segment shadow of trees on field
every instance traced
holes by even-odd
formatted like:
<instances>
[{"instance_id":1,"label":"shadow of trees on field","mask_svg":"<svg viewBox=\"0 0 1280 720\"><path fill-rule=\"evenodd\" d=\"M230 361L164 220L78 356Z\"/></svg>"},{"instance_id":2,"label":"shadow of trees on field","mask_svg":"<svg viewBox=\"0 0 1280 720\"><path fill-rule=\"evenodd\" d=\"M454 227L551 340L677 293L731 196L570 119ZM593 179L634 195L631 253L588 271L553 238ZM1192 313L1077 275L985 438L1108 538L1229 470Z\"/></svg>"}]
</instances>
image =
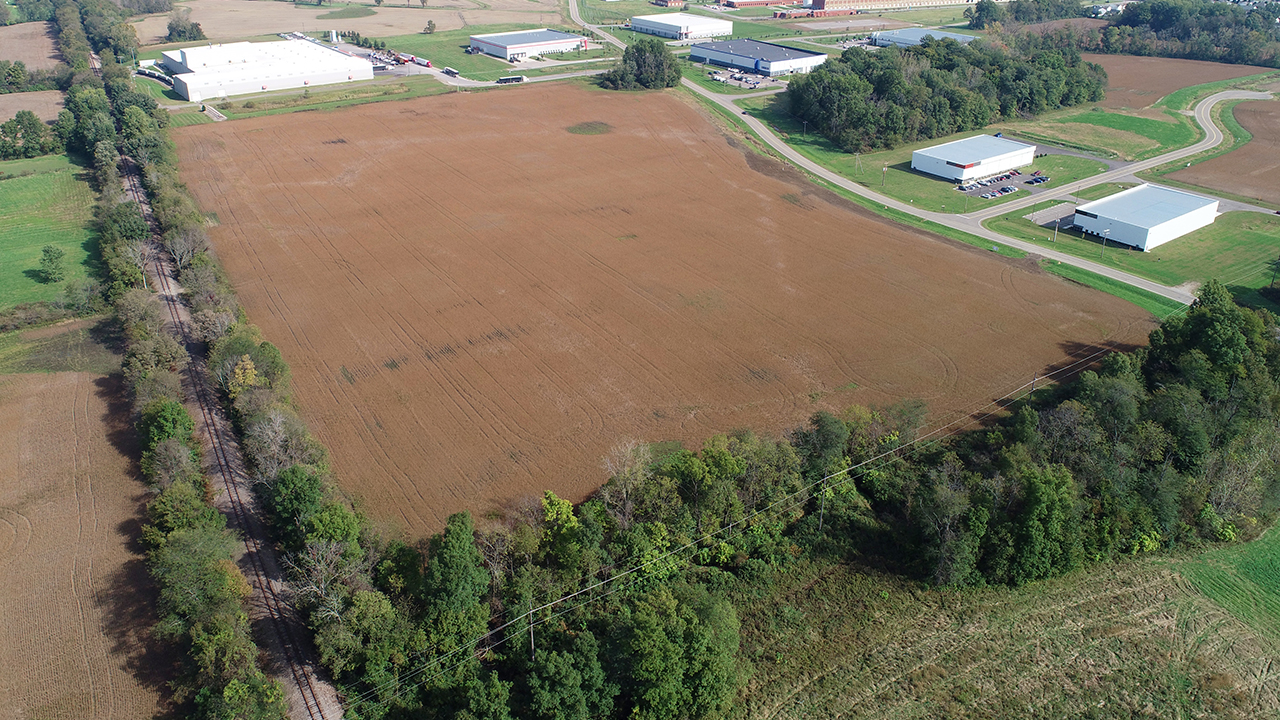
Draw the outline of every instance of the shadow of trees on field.
<instances>
[{"instance_id":1,"label":"shadow of trees on field","mask_svg":"<svg viewBox=\"0 0 1280 720\"><path fill-rule=\"evenodd\" d=\"M113 528L129 554L129 559L107 577L97 593L97 604L103 613L104 631L111 643L110 654L120 660L141 686L158 695L167 711L163 717L173 716L170 682L180 674L182 657L175 645L154 638L153 628L156 623L157 590L147 570L141 532L146 519L146 504L150 496L137 463L139 446L132 422L132 409L119 374L97 379L95 394L106 403L107 409L102 419L108 440L115 449L130 460L128 473L135 483L128 498L130 515Z\"/></svg>"}]
</instances>

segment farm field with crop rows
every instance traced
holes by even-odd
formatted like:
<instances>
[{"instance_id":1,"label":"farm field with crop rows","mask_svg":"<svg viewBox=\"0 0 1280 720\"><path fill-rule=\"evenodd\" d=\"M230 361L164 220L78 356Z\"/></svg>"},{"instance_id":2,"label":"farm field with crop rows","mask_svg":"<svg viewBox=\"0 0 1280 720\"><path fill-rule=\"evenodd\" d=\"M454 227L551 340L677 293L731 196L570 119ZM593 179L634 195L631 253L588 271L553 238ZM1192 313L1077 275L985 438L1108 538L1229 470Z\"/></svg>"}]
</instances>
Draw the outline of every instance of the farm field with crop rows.
<instances>
[{"instance_id":1,"label":"farm field with crop rows","mask_svg":"<svg viewBox=\"0 0 1280 720\"><path fill-rule=\"evenodd\" d=\"M1130 347L1145 340L1151 317L1132 305L982 251L889 224L811 185L785 166L744 151L677 95L594 92L574 84L549 84L501 92L458 94L287 117L271 117L175 129L185 180L220 224L210 234L247 311L290 362L302 414L332 452L340 484L363 498L372 514L418 533L438 529L450 513L466 508L483 515L549 489L577 501L603 482L599 459L621 438L699 442L710 434L745 427L772 434L794 427L818 409L919 398L945 419L973 412L1045 371L1105 347Z\"/></svg>"},{"instance_id":2,"label":"farm field with crop rows","mask_svg":"<svg viewBox=\"0 0 1280 720\"><path fill-rule=\"evenodd\" d=\"M0 576L0 607L4 608L0 636L0 717L79 720L152 717L161 711L161 692L171 660L151 647L154 599L138 539L146 493L135 474L129 413L117 381L93 373L59 372L0 376ZM39 331L32 341L40 345L48 331Z\"/></svg>"}]
</instances>

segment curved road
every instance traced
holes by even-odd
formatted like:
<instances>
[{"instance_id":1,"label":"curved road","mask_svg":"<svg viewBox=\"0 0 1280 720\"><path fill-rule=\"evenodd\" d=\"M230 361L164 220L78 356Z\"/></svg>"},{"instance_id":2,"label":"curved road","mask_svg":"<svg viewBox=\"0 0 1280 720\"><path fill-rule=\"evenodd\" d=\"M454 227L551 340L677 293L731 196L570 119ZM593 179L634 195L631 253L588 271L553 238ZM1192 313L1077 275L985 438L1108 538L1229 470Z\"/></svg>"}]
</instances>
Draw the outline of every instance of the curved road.
<instances>
[{"instance_id":1,"label":"curved road","mask_svg":"<svg viewBox=\"0 0 1280 720\"><path fill-rule=\"evenodd\" d=\"M1205 132L1205 137L1193 145L1057 188L963 215L947 214L921 210L910 204L885 196L835 173L808 159L789 146L764 123L742 111L734 102L750 96L717 94L686 79L681 79L684 86L714 102L742 120L765 142L791 163L830 183L881 205L998 243L1066 264L1074 266L1184 304L1193 303L1195 296L1182 288L1170 287L1088 260L1003 235L982 226L984 220L1046 201L1063 198L1082 190L1206 151L1220 144L1226 136L1211 120L1212 109L1219 102L1236 99L1273 99L1270 93L1235 90L1220 92L1206 98L1195 106L1194 119ZM577 0L568 0L569 12L574 22L619 48L626 48L625 44L596 25L582 21Z\"/></svg>"},{"instance_id":2,"label":"curved road","mask_svg":"<svg viewBox=\"0 0 1280 720\"><path fill-rule=\"evenodd\" d=\"M1190 304L1196 297L1183 289L1166 286L1095 262L1002 235L981 226L983 220L1051 199L1064 197L1080 190L1205 151L1221 143L1225 136L1210 119L1211 109L1219 102L1231 99L1271 99L1271 94L1243 91L1224 91L1208 97L1196 106L1195 119L1205 131L1206 137L1196 144L1144 161L1057 188L1051 193L1041 193L966 215L956 215L924 211L911 205L883 195L834 173L803 156L780 139L767 125L742 111L733 101L743 97L713 93L684 78L684 85L737 115L779 154L806 171L846 190L890 208L989 240L1090 271L1184 304Z\"/></svg>"}]
</instances>

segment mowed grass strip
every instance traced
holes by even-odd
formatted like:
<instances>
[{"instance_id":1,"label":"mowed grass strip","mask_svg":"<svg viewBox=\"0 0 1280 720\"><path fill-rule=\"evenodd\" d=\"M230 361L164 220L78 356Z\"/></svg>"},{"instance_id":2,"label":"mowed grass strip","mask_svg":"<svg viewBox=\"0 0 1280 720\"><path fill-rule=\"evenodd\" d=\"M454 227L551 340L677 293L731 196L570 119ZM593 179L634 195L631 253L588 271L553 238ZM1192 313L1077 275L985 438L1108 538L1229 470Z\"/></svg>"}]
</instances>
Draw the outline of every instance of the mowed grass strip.
<instances>
[{"instance_id":1,"label":"mowed grass strip","mask_svg":"<svg viewBox=\"0 0 1280 720\"><path fill-rule=\"evenodd\" d=\"M954 183L914 171L910 168L912 151L995 131L990 128L984 131L971 131L906 145L890 150L858 155L847 153L790 115L785 93L768 97L744 99L735 103L776 130L783 140L810 160L880 193L911 204L922 210L955 214L976 211L1027 196L1025 181L1037 169L1053 180L1039 187L1047 189L1095 175L1106 169L1105 164L1091 159L1066 155L1049 155L1039 158L1029 167L1020 169L1023 175L1001 184L1019 188L1019 192L992 199L968 197L957 191Z\"/></svg>"},{"instance_id":2,"label":"mowed grass strip","mask_svg":"<svg viewBox=\"0 0 1280 720\"><path fill-rule=\"evenodd\" d=\"M204 124L214 122L212 118L200 112L184 112L182 113L173 113L170 117L170 125L174 127L181 127L191 125Z\"/></svg>"},{"instance_id":3,"label":"mowed grass strip","mask_svg":"<svg viewBox=\"0 0 1280 720\"><path fill-rule=\"evenodd\" d=\"M301 111L326 110L386 100L403 100L449 92L452 88L439 82L433 76L421 75L407 78L400 82L392 84L376 81L367 84L339 86L337 90L314 92L309 90L298 93L271 95L263 97L248 97L218 104L217 108L232 120Z\"/></svg>"},{"instance_id":4,"label":"mowed grass strip","mask_svg":"<svg viewBox=\"0 0 1280 720\"><path fill-rule=\"evenodd\" d=\"M1150 139L1158 145L1157 151L1146 151L1151 155L1166 152L1193 143L1199 133L1181 116L1176 116L1173 122L1094 109L1090 111L1055 120L1063 124L1084 124L1107 128L1135 134ZM1137 159L1144 159L1145 153L1140 153Z\"/></svg>"},{"instance_id":5,"label":"mowed grass strip","mask_svg":"<svg viewBox=\"0 0 1280 720\"><path fill-rule=\"evenodd\" d=\"M1041 264L1046 271L1072 281L1104 292L1132 303L1146 310L1162 320L1187 308L1178 302L1087 270L1055 261L1046 261Z\"/></svg>"},{"instance_id":6,"label":"mowed grass strip","mask_svg":"<svg viewBox=\"0 0 1280 720\"><path fill-rule=\"evenodd\" d=\"M63 262L66 280L84 279L95 239L91 228L94 193L82 175L85 171L64 156L49 156L41 159L0 162L0 199L0 308L22 303L53 300L61 292L61 283L44 283L38 274L43 245L53 245L65 251Z\"/></svg>"},{"instance_id":7,"label":"mowed grass strip","mask_svg":"<svg viewBox=\"0 0 1280 720\"><path fill-rule=\"evenodd\" d=\"M1190 581L1196 589L1242 621L1275 640L1280 641L1280 534L1273 528L1261 537L1249 543L1210 551L1177 565L1177 569Z\"/></svg>"},{"instance_id":8,"label":"mowed grass strip","mask_svg":"<svg viewBox=\"0 0 1280 720\"><path fill-rule=\"evenodd\" d=\"M1269 307L1274 311L1280 309L1257 294L1256 290L1270 282L1273 263L1280 254L1280 217L1253 212L1229 212L1219 216L1213 224L1145 252L1108 242L1104 250L1101 240L1064 226L1058 231L1056 242L1052 241L1053 229L1040 226L1022 217L1034 212L1034 208L1025 208L987 221L986 227L1009 236L1090 260L1170 286L1217 279L1228 285L1237 298L1250 304Z\"/></svg>"}]
</instances>

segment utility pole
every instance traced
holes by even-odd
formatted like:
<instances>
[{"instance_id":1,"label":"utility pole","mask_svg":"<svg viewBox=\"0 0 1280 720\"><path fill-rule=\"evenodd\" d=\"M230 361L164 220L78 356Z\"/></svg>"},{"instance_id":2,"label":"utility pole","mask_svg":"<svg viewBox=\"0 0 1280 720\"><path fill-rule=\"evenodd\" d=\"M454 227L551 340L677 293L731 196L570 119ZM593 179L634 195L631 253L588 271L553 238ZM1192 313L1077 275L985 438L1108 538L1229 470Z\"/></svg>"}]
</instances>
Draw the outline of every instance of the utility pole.
<instances>
[{"instance_id":1,"label":"utility pole","mask_svg":"<svg viewBox=\"0 0 1280 720\"><path fill-rule=\"evenodd\" d=\"M824 478L822 482L822 487L820 490L821 495L820 506L820 519L818 531L821 535L825 512L825 493L826 479Z\"/></svg>"},{"instance_id":2,"label":"utility pole","mask_svg":"<svg viewBox=\"0 0 1280 720\"><path fill-rule=\"evenodd\" d=\"M1061 220L1061 216L1055 222L1055 228L1054 232L1053 241L1055 244Z\"/></svg>"},{"instance_id":3,"label":"utility pole","mask_svg":"<svg viewBox=\"0 0 1280 720\"><path fill-rule=\"evenodd\" d=\"M530 643L530 660L533 661L535 656L533 621L533 610L532 595L530 601L529 625Z\"/></svg>"},{"instance_id":4,"label":"utility pole","mask_svg":"<svg viewBox=\"0 0 1280 720\"><path fill-rule=\"evenodd\" d=\"M882 170L882 188L884 187L887 180L887 163L885 163Z\"/></svg>"}]
</instances>

